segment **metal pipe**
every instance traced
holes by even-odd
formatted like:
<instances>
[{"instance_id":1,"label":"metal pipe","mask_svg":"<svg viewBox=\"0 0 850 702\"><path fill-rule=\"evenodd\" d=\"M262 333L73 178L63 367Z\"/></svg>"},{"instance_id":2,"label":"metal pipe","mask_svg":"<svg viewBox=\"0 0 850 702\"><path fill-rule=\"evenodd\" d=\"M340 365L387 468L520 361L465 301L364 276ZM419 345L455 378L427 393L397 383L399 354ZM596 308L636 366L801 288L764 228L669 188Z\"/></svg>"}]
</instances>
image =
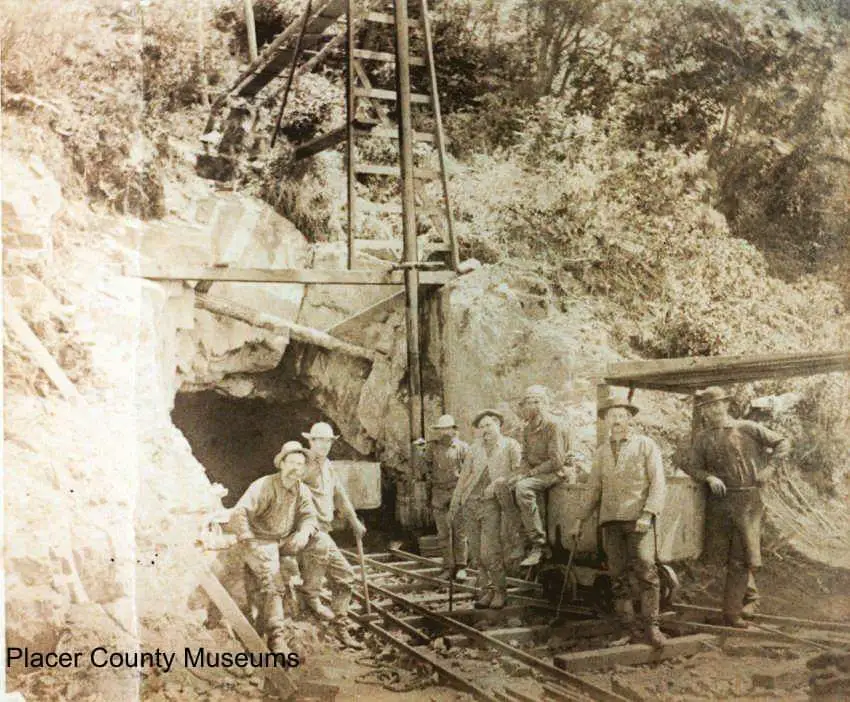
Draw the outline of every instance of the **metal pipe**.
<instances>
[{"instance_id":1,"label":"metal pipe","mask_svg":"<svg viewBox=\"0 0 850 702\"><path fill-rule=\"evenodd\" d=\"M403 245L403 264L418 263L415 211L413 136L410 96L411 92L409 56L409 26L407 14L407 0L394 0L395 16L396 71L400 166L401 178ZM410 459L412 463L412 442L419 438L424 438L424 425L422 409L419 313L419 271L415 268L404 268L408 371L410 447Z\"/></svg>"},{"instance_id":2,"label":"metal pipe","mask_svg":"<svg viewBox=\"0 0 850 702\"><path fill-rule=\"evenodd\" d=\"M431 29L430 25L428 4L427 0L420 0L421 14L421 21L423 27L429 75L430 92L435 121L435 135L440 165L440 172L449 241L452 269L457 272L460 264L458 247L454 232L453 217L448 188L448 180L446 168L447 162L444 133L433 53Z\"/></svg>"},{"instance_id":3,"label":"metal pipe","mask_svg":"<svg viewBox=\"0 0 850 702\"><path fill-rule=\"evenodd\" d=\"M355 264L355 233L354 229L356 201L354 151L354 143L355 135L354 122L356 114L355 91L354 52L354 35L353 0L346 0L346 107L347 133L346 156L347 194L347 269L352 270Z\"/></svg>"}]
</instances>

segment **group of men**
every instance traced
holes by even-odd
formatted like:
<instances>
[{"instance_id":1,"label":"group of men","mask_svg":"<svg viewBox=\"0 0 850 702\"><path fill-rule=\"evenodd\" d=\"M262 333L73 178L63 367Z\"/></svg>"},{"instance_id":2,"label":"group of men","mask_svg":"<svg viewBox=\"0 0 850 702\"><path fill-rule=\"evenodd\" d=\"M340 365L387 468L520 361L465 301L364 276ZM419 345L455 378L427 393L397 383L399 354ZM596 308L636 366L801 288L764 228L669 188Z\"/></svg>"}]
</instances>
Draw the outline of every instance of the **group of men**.
<instances>
[{"instance_id":1,"label":"group of men","mask_svg":"<svg viewBox=\"0 0 850 702\"><path fill-rule=\"evenodd\" d=\"M526 421L521 443L502 434L503 414L491 409L480 411L472 422L479 435L470 446L459 439L453 417L444 414L433 427L439 437L426 448L425 458L431 472L433 512L443 555L443 576L464 579L469 555L478 564L478 596L475 607L502 609L506 601L506 523L518 511L528 548L521 567L539 564L547 540L538 499L575 467L567 431L547 411L547 390L538 384L527 389L520 408ZM628 399L613 399L598 408L607 429L606 437L597 448L588 480L590 496L568 533L577 547L579 535L590 517L597 513L615 605L624 632L614 643L644 642L661 649L666 640L659 628L660 592L656 528L665 504L666 482L661 452L655 441L635 430L632 420L640 409ZM706 427L696 435L687 474L708 486L707 555L727 566L721 625L746 628L745 618L753 612L759 597L753 573L761 565L760 533L763 510L760 490L771 471L768 461L788 455L789 440L755 422L735 419L729 413L730 396L719 387L710 387L696 396L695 402ZM639 602L639 617L635 615L634 604Z\"/></svg>"},{"instance_id":2,"label":"group of men","mask_svg":"<svg viewBox=\"0 0 850 702\"><path fill-rule=\"evenodd\" d=\"M525 422L521 442L502 434L503 414L494 408L480 411L471 422L478 435L470 445L460 439L454 418L444 414L433 427L438 437L429 443L417 442L430 476L433 512L443 557L443 577L465 579L468 556L478 567L476 608L504 608L506 601L506 571L511 559L506 547L513 524L521 524L525 543L520 566L535 566L542 560L547 539L541 511L543 494L576 468L568 431L548 410L547 388L537 384L527 389L520 405ZM296 441L286 442L274 460L278 472L255 480L235 506L230 523L245 548L245 562L258 581L262 597L261 619L272 650L285 649L281 556L295 556L300 566L302 595L307 607L320 618L335 623L338 637L348 646L361 647L348 630L348 611L354 579L353 571L329 534L335 509L339 510L359 540L366 531L327 457L335 436L329 424L317 423L308 434L309 450ZM640 409L629 399L611 399L597 410L608 431L597 448L588 480L590 496L568 532L576 548L580 533L592 515L597 514L617 611L624 631L617 643L646 642L659 649L666 641L659 627L659 580L656 529L664 508L666 484L661 452L654 440L636 430L632 421ZM743 628L758 599L753 572L761 565L760 530L763 511L760 489L769 475L768 460L788 455L789 441L755 422L731 418L727 393L713 386L695 397L706 427L694 438L692 459L685 471L708 487L707 530L713 535L711 551L727 565L722 624ZM326 577L332 593L330 609L319 598ZM633 609L639 602L639 618Z\"/></svg>"},{"instance_id":3,"label":"group of men","mask_svg":"<svg viewBox=\"0 0 850 702\"><path fill-rule=\"evenodd\" d=\"M278 472L260 478L252 483L233 508L230 519L231 527L243 547L245 563L257 581L261 599L259 619L272 652L287 651L284 633L284 596L288 589L282 575L280 558L288 556L297 558L301 579L300 592L304 603L318 618L332 623L337 637L349 648L363 648L350 634L348 614L354 580L354 571L330 535L335 509L340 512L358 540L367 532L327 456L336 437L328 423L321 422L313 425L309 433L301 433L309 441L309 449L297 441L287 441L273 460ZM326 578L331 590L330 608L321 601L321 592Z\"/></svg>"}]
</instances>

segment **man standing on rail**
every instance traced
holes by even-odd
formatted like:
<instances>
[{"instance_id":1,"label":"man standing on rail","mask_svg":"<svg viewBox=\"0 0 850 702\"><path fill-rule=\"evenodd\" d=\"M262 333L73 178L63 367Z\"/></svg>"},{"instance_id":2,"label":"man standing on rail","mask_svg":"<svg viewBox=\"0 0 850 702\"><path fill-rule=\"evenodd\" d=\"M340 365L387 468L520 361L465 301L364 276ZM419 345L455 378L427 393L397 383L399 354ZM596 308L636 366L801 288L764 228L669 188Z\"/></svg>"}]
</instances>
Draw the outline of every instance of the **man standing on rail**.
<instances>
[{"instance_id":1,"label":"man standing on rail","mask_svg":"<svg viewBox=\"0 0 850 702\"><path fill-rule=\"evenodd\" d=\"M790 443L787 438L752 421L734 419L728 414L730 396L721 388L713 385L695 397L695 407L700 409L707 425L694 439L691 465L684 470L696 480L707 483L710 491L707 513L712 514L712 523L705 525L717 535L718 555L727 568L723 605L723 623L728 626L747 628L743 616L752 613L758 599L754 571L761 566L761 524L764 510L760 488L773 470L767 467L771 458L784 458L790 451Z\"/></svg>"},{"instance_id":2,"label":"man standing on rail","mask_svg":"<svg viewBox=\"0 0 850 702\"><path fill-rule=\"evenodd\" d=\"M318 529L329 541L326 559L304 561L301 573L303 582L301 587L308 607L320 618L329 621L335 620L337 636L344 645L358 650L363 646L348 631L349 609L355 577L353 569L330 536L335 508L339 510L358 540L366 533L366 527L358 518L353 506L328 457L333 442L338 438L329 424L320 422L313 425L309 433L301 433L309 442L310 447L304 481L311 494L318 521ZM332 592L331 607L327 607L320 601L320 592L326 575Z\"/></svg>"},{"instance_id":3,"label":"man standing on rail","mask_svg":"<svg viewBox=\"0 0 850 702\"><path fill-rule=\"evenodd\" d=\"M656 520L664 505L666 485L660 449L654 440L633 430L632 419L640 410L628 400L618 401L614 399L598 409L599 415L609 426L608 440L600 444L595 455L589 483L591 493L584 512L579 515L570 533L570 537L578 537L584 521L599 507L599 520L617 612L627 635L614 644L645 642L656 648L662 648L666 640L658 626L660 610L660 580L656 566ZM632 606L633 594L639 594L643 631L637 627ZM633 583L637 585L637 593L632 592Z\"/></svg>"},{"instance_id":4,"label":"man standing on rail","mask_svg":"<svg viewBox=\"0 0 850 702\"><path fill-rule=\"evenodd\" d=\"M495 492L494 482L500 479L507 479L516 473L521 463L521 446L516 440L502 435L501 430L504 415L495 410L486 408L473 419L473 426L480 431L480 436L470 448L450 504L449 519L454 520L459 514L463 515L470 551L479 568L478 584L479 597L475 604L476 608L504 608L506 600L506 570L502 533L502 508Z\"/></svg>"},{"instance_id":5,"label":"man standing on rail","mask_svg":"<svg viewBox=\"0 0 850 702\"><path fill-rule=\"evenodd\" d=\"M262 598L260 615L270 648L273 652L286 652L287 646L283 635L284 625L283 596L285 592L280 563L281 556L298 556L302 562L315 566L327 559L329 545L333 544L328 536L319 531L318 519L309 490L300 482L306 463L306 451L298 441L285 442L273 461L278 473L262 477L252 483L233 509L230 520L231 528L244 548L246 564L259 581Z\"/></svg>"},{"instance_id":6,"label":"man standing on rail","mask_svg":"<svg viewBox=\"0 0 850 702\"><path fill-rule=\"evenodd\" d=\"M545 529L538 500L547 490L565 478L565 465L569 459L569 442L565 428L548 413L548 391L544 386L536 385L527 388L520 408L526 423L523 431L522 464L519 474L508 479L505 488L515 497L527 543L525 558L520 563L522 567L537 565L543 557L543 550L547 542Z\"/></svg>"},{"instance_id":7,"label":"man standing on rail","mask_svg":"<svg viewBox=\"0 0 850 702\"><path fill-rule=\"evenodd\" d=\"M428 476L431 489L431 504L442 556L443 568L440 577L453 577L458 580L466 580L467 550L467 542L463 525L463 520L458 517L453 522L449 520L449 506L465 459L469 451L469 445L458 438L458 428L453 416L447 414L440 417L432 428L437 434L437 439L425 445L423 460Z\"/></svg>"}]
</instances>

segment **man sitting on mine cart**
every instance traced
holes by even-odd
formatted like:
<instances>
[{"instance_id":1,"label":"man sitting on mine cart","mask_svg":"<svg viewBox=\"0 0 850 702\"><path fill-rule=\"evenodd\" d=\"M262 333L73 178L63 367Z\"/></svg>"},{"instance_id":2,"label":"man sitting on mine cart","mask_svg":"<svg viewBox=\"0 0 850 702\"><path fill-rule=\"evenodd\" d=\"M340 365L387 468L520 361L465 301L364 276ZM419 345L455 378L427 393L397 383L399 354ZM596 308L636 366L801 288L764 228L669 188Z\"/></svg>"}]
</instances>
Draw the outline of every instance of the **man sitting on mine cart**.
<instances>
[{"instance_id":1,"label":"man sitting on mine cart","mask_svg":"<svg viewBox=\"0 0 850 702\"><path fill-rule=\"evenodd\" d=\"M302 562L317 563L327 558L329 537L319 531L318 521L309 489L300 482L305 467L307 455L303 446L297 440L285 443L273 460L278 473L264 476L253 482L239 500L232 512L230 522L231 528L244 548L246 565L258 579L262 596L260 618L263 630L268 636L268 645L273 652L285 652L283 595L286 589L281 576L280 557L297 555Z\"/></svg>"},{"instance_id":2,"label":"man sitting on mine cart","mask_svg":"<svg viewBox=\"0 0 850 702\"><path fill-rule=\"evenodd\" d=\"M322 619L335 622L337 636L344 645L357 649L363 647L348 631L348 617L353 585L355 578L353 569L330 535L335 508L340 512L358 540L366 533L366 526L360 521L348 496L328 457L331 447L337 438L331 426L323 421L313 425L309 433L301 433L311 444L303 483L310 489L317 515L319 530L327 540L327 555L322 559L307 560L302 567L302 589L308 607ZM331 608L326 607L320 600L320 592L326 575L332 592Z\"/></svg>"},{"instance_id":3,"label":"man sitting on mine cart","mask_svg":"<svg viewBox=\"0 0 850 702\"><path fill-rule=\"evenodd\" d=\"M570 457L567 433L557 420L548 413L548 390L542 385L533 385L525 391L521 411L527 421L523 431L522 454L522 465L518 475L512 476L505 486L515 497L528 545L525 556L520 565L524 567L537 565L543 557L543 550L546 545L546 533L538 501L546 491L565 477L565 465Z\"/></svg>"},{"instance_id":4,"label":"man sitting on mine cart","mask_svg":"<svg viewBox=\"0 0 850 702\"><path fill-rule=\"evenodd\" d=\"M666 640L658 627L660 603L660 581L656 565L656 546L655 521L664 506L666 484L660 449L652 439L631 429L631 419L640 410L628 401L612 400L598 409L600 418L607 421L609 429L608 439L597 448L590 477L590 498L571 530L570 536L577 539L584 521L599 507L599 519L616 608L626 635L614 644L646 642L656 648L662 648ZM633 610L634 594L639 594L643 632L636 626ZM639 593L632 593L633 579Z\"/></svg>"},{"instance_id":5,"label":"man sitting on mine cart","mask_svg":"<svg viewBox=\"0 0 850 702\"><path fill-rule=\"evenodd\" d=\"M443 570L440 574L441 578L453 577L459 580L466 580L467 550L467 542L462 518L458 517L453 522L449 520L449 507L463 464L469 451L469 445L458 437L457 425L452 415L447 414L440 417L432 428L437 434L437 439L424 445L423 460L431 488L431 504L442 558Z\"/></svg>"}]
</instances>

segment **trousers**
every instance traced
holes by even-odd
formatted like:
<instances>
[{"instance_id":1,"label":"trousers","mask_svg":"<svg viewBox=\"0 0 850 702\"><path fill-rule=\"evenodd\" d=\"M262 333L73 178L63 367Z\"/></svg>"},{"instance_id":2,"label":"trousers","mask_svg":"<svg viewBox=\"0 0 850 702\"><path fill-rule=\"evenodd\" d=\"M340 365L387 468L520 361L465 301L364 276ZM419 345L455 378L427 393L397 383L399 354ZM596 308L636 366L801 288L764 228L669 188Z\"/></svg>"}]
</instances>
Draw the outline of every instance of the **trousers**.
<instances>
[{"instance_id":1,"label":"trousers","mask_svg":"<svg viewBox=\"0 0 850 702\"><path fill-rule=\"evenodd\" d=\"M561 479L555 471L523 478L518 481L515 488L516 500L526 538L531 545L542 547L547 543L546 534L538 501L538 497L555 484Z\"/></svg>"},{"instance_id":2,"label":"trousers","mask_svg":"<svg viewBox=\"0 0 850 702\"><path fill-rule=\"evenodd\" d=\"M755 580L755 573L762 564L760 544L764 507L759 487L739 490L729 490L724 497L709 499L710 507L709 514L716 520L711 526L715 540L713 556L727 567L723 602L723 612L728 617L735 618L739 617L745 604L758 600L758 592Z\"/></svg>"},{"instance_id":3,"label":"trousers","mask_svg":"<svg viewBox=\"0 0 850 702\"><path fill-rule=\"evenodd\" d=\"M303 563L315 567L328 558L329 546L328 542L333 543L329 536L317 531L310 538L306 546L299 552L292 548L289 538L278 541L252 540L244 544L244 563L257 579L261 591L262 601L260 617L263 630L273 636L280 633L284 625L284 613L282 599L285 592L285 586L281 574L281 557L297 555L301 568Z\"/></svg>"},{"instance_id":4,"label":"trousers","mask_svg":"<svg viewBox=\"0 0 850 702\"><path fill-rule=\"evenodd\" d=\"M455 516L454 522L450 524L448 513L454 488L447 488L433 487L432 492L432 510L437 531L437 535L442 557L443 565L447 567L454 565L462 568L466 567L468 556L468 545L465 530L464 521L460 515ZM450 526L453 533L453 539L450 539ZM455 550L452 554L452 545Z\"/></svg>"},{"instance_id":5,"label":"trousers","mask_svg":"<svg viewBox=\"0 0 850 702\"><path fill-rule=\"evenodd\" d=\"M465 503L462 510L469 547L469 552L479 571L477 588L483 592L490 590L504 593L506 588L506 571L500 531L501 527L502 509L497 498L478 499L472 498Z\"/></svg>"},{"instance_id":6,"label":"trousers","mask_svg":"<svg viewBox=\"0 0 850 702\"><path fill-rule=\"evenodd\" d=\"M331 608L336 616L341 618L347 616L355 578L354 570L327 531L321 530L317 537L323 545L324 556L319 558L305 557L298 558L302 581L301 590L306 598L319 597L324 579L327 578L332 597L331 602Z\"/></svg>"},{"instance_id":7,"label":"trousers","mask_svg":"<svg viewBox=\"0 0 850 702\"><path fill-rule=\"evenodd\" d=\"M659 615L660 581L656 566L655 539L654 524L648 531L641 533L635 531L635 521L613 522L602 525L603 543L607 558L609 574L611 578L614 598L619 601L640 599L641 605L641 616L646 625L657 625Z\"/></svg>"}]
</instances>

